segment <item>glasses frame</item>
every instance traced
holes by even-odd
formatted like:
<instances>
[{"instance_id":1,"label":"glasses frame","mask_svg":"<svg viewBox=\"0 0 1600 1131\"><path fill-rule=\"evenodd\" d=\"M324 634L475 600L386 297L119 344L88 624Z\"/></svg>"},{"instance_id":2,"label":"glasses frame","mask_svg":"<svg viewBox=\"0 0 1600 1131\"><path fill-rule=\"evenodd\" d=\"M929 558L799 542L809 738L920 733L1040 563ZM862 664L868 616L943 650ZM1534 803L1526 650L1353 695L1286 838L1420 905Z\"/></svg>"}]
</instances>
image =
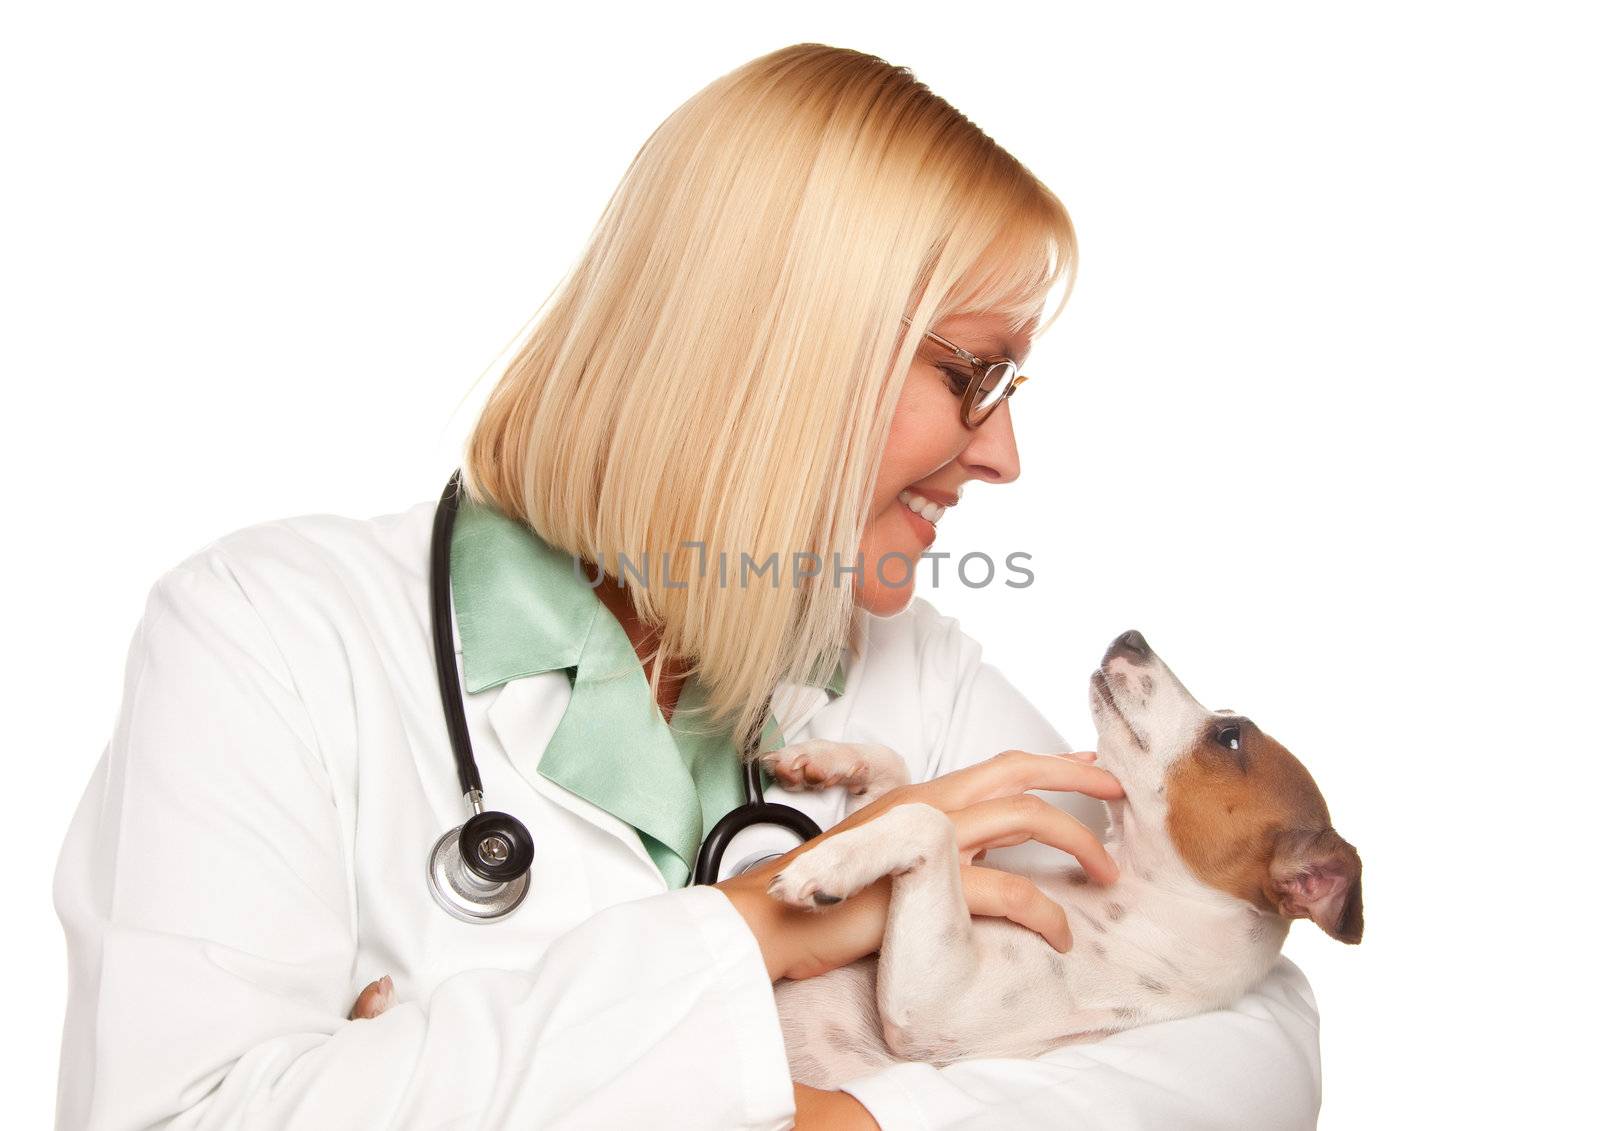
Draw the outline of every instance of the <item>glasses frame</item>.
<instances>
[{"instance_id":1,"label":"glasses frame","mask_svg":"<svg viewBox=\"0 0 1600 1131\"><path fill-rule=\"evenodd\" d=\"M1028 378L1020 373L1018 364L1008 357L982 359L930 329L924 335L954 353L971 368L972 372L961 398L962 423L969 429L976 429L994 413ZM981 416L975 416L977 395L992 370L1003 365L1011 366L1012 376L1008 387ZM909 316L902 316L902 321L909 326L913 323Z\"/></svg>"}]
</instances>

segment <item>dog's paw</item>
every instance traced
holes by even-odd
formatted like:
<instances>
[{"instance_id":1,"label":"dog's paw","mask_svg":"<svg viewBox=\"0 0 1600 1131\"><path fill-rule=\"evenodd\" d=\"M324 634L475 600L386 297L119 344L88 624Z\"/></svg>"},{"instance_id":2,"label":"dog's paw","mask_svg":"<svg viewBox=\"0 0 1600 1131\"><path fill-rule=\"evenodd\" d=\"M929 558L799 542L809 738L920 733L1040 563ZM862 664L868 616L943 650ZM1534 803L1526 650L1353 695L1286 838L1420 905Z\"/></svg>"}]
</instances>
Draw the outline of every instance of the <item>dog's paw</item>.
<instances>
[{"instance_id":1,"label":"dog's paw","mask_svg":"<svg viewBox=\"0 0 1600 1131\"><path fill-rule=\"evenodd\" d=\"M348 1016L350 1020L368 1019L375 1018L393 1005L396 999L392 980L388 974L368 984L359 994Z\"/></svg>"},{"instance_id":2,"label":"dog's paw","mask_svg":"<svg viewBox=\"0 0 1600 1131\"><path fill-rule=\"evenodd\" d=\"M954 825L944 813L921 802L894 806L881 815L858 826L826 837L802 852L768 883L769 896L797 908L812 909L840 902L885 875L897 875L933 860L947 859L952 868L959 866L955 851Z\"/></svg>"},{"instance_id":3,"label":"dog's paw","mask_svg":"<svg viewBox=\"0 0 1600 1131\"><path fill-rule=\"evenodd\" d=\"M769 896L791 906L806 909L814 909L838 903L852 895L882 874L882 870L873 871L871 864L852 848L860 849L855 833L861 830L850 830L824 840L815 847L801 853L770 881L767 890Z\"/></svg>"},{"instance_id":4,"label":"dog's paw","mask_svg":"<svg viewBox=\"0 0 1600 1131\"><path fill-rule=\"evenodd\" d=\"M871 781L871 764L860 745L817 739L798 743L759 756L784 788L792 791L821 790L841 783L853 794L864 793Z\"/></svg>"}]
</instances>

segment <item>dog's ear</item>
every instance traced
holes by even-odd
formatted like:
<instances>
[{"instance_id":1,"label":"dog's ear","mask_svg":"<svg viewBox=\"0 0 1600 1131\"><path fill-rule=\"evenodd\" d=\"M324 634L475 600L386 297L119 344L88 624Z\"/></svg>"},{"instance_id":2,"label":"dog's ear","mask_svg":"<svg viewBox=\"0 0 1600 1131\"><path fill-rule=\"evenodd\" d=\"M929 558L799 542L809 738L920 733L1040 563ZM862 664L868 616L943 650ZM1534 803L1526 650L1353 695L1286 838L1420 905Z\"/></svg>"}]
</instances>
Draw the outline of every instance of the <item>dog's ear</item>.
<instances>
[{"instance_id":1,"label":"dog's ear","mask_svg":"<svg viewBox=\"0 0 1600 1131\"><path fill-rule=\"evenodd\" d=\"M1319 831L1291 830L1278 835L1269 872L1267 896L1285 918L1309 918L1332 937L1348 944L1360 943L1364 925L1361 889L1361 861L1355 849L1330 827Z\"/></svg>"}]
</instances>

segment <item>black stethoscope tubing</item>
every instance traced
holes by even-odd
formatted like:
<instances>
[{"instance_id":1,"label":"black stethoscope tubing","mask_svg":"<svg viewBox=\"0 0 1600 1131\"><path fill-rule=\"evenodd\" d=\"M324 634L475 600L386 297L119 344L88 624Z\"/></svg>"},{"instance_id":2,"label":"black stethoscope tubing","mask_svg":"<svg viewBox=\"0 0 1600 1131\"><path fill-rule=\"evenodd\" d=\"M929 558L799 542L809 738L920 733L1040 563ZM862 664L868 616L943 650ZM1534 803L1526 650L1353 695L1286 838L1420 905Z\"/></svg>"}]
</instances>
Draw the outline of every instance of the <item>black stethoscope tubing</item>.
<instances>
[{"instance_id":1,"label":"black stethoscope tubing","mask_svg":"<svg viewBox=\"0 0 1600 1131\"><path fill-rule=\"evenodd\" d=\"M452 531L459 506L461 472L459 468L450 478L434 515L430 557L430 611L436 667L444 714L460 787L473 814L459 829L455 859L442 852L450 833L439 840L430 859L429 882L436 898L447 911L470 922L491 922L506 915L520 903L534 856L534 843L524 824L508 814L483 809L481 779L473 752L455 656L449 572ZM743 778L745 802L721 818L706 835L699 850L691 879L694 884L716 883L725 851L736 834L755 825L772 824L784 828L804 842L821 834L813 819L795 808L764 800L758 764L750 755L759 736L744 751ZM435 865L442 858L455 874L441 881ZM522 884L508 898L507 889Z\"/></svg>"}]
</instances>

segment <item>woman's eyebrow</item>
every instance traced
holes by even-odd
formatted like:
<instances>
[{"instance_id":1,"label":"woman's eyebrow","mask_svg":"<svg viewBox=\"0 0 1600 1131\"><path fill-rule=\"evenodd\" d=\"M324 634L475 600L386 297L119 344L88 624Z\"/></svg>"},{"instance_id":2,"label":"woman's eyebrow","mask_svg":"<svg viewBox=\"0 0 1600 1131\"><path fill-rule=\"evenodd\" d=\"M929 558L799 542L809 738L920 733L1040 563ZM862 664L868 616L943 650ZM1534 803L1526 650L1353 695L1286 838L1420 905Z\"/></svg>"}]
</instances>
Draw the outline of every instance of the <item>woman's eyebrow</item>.
<instances>
[{"instance_id":1,"label":"woman's eyebrow","mask_svg":"<svg viewBox=\"0 0 1600 1131\"><path fill-rule=\"evenodd\" d=\"M1020 364L1022 359L1018 352L1014 342L994 334L979 337L978 344L986 348L975 349L968 347L975 354L982 357L993 356L997 353Z\"/></svg>"},{"instance_id":2,"label":"woman's eyebrow","mask_svg":"<svg viewBox=\"0 0 1600 1131\"><path fill-rule=\"evenodd\" d=\"M1013 343L1003 339L996 333L992 332L971 336L960 334L940 333L946 339L980 357L991 357L997 352L1016 360Z\"/></svg>"},{"instance_id":3,"label":"woman's eyebrow","mask_svg":"<svg viewBox=\"0 0 1600 1131\"><path fill-rule=\"evenodd\" d=\"M980 357L991 358L997 355L1006 357L1020 365L1023 359L1017 351L1016 342L1002 337L997 331L990 331L969 336L958 333L954 334L937 331L946 339ZM924 340L931 343L931 339Z\"/></svg>"}]
</instances>

